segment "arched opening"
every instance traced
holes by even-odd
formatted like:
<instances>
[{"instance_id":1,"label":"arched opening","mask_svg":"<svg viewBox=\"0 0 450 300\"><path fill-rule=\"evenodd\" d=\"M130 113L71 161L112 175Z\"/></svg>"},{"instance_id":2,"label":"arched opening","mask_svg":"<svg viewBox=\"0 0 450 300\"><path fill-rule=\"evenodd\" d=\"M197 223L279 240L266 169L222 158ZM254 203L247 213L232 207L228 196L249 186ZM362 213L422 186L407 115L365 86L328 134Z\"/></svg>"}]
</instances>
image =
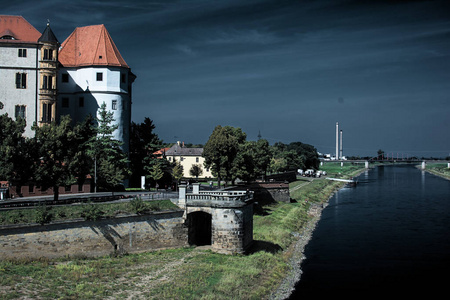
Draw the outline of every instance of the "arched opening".
<instances>
[{"instance_id":1,"label":"arched opening","mask_svg":"<svg viewBox=\"0 0 450 300\"><path fill-rule=\"evenodd\" d=\"M188 241L189 245L194 245L198 246L207 245L212 245L212 218L211 214L199 211L200 212L195 212L188 214Z\"/></svg>"}]
</instances>

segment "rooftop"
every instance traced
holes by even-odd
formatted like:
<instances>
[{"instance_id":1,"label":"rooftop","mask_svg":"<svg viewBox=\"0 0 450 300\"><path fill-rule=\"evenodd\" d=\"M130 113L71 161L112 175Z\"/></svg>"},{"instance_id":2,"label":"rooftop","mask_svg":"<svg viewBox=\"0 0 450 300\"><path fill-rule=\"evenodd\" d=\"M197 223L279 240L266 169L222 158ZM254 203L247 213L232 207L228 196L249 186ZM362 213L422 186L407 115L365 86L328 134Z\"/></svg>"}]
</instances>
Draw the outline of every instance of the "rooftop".
<instances>
[{"instance_id":1,"label":"rooftop","mask_svg":"<svg viewBox=\"0 0 450 300\"><path fill-rule=\"evenodd\" d=\"M77 27L69 37L62 43L60 52L59 53L59 62L65 67L98 66L113 66L129 68L129 67L121 55L114 42L103 24L83 27Z\"/></svg>"},{"instance_id":2,"label":"rooftop","mask_svg":"<svg viewBox=\"0 0 450 300\"><path fill-rule=\"evenodd\" d=\"M21 16L16 16L0 15L0 43L32 43L36 44L41 36L41 33L29 23Z\"/></svg>"}]
</instances>

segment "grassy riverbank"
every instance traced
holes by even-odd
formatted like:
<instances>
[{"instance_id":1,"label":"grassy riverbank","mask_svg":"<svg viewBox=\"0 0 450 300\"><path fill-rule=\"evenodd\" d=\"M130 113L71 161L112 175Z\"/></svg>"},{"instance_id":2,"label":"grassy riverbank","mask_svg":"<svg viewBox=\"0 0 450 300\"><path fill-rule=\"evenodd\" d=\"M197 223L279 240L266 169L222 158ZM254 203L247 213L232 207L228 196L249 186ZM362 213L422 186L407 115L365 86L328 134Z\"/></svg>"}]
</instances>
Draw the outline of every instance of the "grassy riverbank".
<instances>
[{"instance_id":1,"label":"grassy riverbank","mask_svg":"<svg viewBox=\"0 0 450 300\"><path fill-rule=\"evenodd\" d=\"M431 173L436 175L447 179L450 180L450 170L448 167L447 163L437 163L435 164L427 164L426 168L425 170Z\"/></svg>"},{"instance_id":2,"label":"grassy riverbank","mask_svg":"<svg viewBox=\"0 0 450 300\"><path fill-rule=\"evenodd\" d=\"M280 203L264 207L264 214L254 216L254 235L255 245L250 254L230 256L213 253L201 248L185 248L126 255L122 257L103 257L92 259L78 258L50 260L44 259L36 261L0 261L0 298L5 299L31 298L60 299L217 299L268 299L292 269L290 261L294 251L292 247L299 239L299 234L312 218L310 207L327 201L332 193L343 185L342 183L323 179L302 178L290 184L291 198L296 200L292 203ZM333 176L339 174L343 178L354 176L360 169L353 166L337 167L337 173L325 165L323 169Z\"/></svg>"}]
</instances>

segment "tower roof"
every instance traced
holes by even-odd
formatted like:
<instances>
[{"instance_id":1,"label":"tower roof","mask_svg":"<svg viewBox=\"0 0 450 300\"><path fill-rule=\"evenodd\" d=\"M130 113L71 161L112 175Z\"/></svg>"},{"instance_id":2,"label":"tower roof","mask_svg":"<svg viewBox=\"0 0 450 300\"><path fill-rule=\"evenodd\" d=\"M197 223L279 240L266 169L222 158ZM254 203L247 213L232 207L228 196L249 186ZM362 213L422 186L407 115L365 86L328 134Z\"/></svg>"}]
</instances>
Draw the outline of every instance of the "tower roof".
<instances>
[{"instance_id":1,"label":"tower roof","mask_svg":"<svg viewBox=\"0 0 450 300\"><path fill-rule=\"evenodd\" d=\"M41 35L41 33L29 23L21 16L0 15L0 43L36 43Z\"/></svg>"},{"instance_id":2,"label":"tower roof","mask_svg":"<svg viewBox=\"0 0 450 300\"><path fill-rule=\"evenodd\" d=\"M97 66L115 66L129 68L129 67L121 55L114 43L105 26L102 24L76 28L73 33L62 43L58 58L61 64L66 67Z\"/></svg>"},{"instance_id":3,"label":"tower roof","mask_svg":"<svg viewBox=\"0 0 450 300\"><path fill-rule=\"evenodd\" d=\"M59 43L56 37L50 27L50 25L51 24L47 23L47 26L41 36L38 40L40 42L46 42L55 43Z\"/></svg>"}]
</instances>

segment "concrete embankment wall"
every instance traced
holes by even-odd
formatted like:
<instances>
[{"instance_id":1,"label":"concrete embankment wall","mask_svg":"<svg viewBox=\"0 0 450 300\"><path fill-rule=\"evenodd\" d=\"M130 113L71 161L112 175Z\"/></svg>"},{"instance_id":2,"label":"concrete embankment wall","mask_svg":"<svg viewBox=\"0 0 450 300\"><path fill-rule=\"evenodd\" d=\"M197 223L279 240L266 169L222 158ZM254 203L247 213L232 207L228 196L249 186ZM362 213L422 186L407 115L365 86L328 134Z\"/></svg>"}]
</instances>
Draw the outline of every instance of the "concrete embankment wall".
<instances>
[{"instance_id":1,"label":"concrete embankment wall","mask_svg":"<svg viewBox=\"0 0 450 300\"><path fill-rule=\"evenodd\" d=\"M51 258L62 257L93 257L117 253L135 253L157 249L187 246L187 239L188 230L183 218L183 211L171 211L169 212L157 212L145 215L133 215L95 221L76 221L43 225L35 225L15 227L11 226L0 228L0 259L40 258L45 257Z\"/></svg>"}]
</instances>

